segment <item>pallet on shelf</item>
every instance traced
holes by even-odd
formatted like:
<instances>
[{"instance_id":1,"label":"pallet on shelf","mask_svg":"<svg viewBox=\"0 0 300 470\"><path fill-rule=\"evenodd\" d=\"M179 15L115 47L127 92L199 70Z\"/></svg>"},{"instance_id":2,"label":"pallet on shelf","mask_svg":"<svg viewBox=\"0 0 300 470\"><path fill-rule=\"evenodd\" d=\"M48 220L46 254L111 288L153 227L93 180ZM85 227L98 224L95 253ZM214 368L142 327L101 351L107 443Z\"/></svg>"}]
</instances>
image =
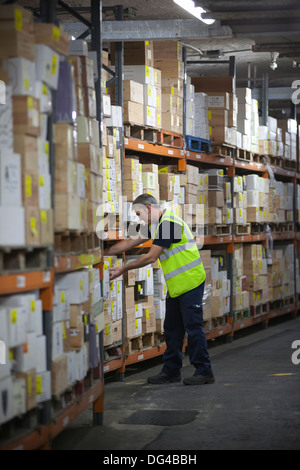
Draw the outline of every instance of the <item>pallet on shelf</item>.
<instances>
[{"instance_id":1,"label":"pallet on shelf","mask_svg":"<svg viewBox=\"0 0 300 470\"><path fill-rule=\"evenodd\" d=\"M232 231L232 229L231 225L227 224L229 225L208 225L207 231L207 235L210 236L230 235L231 235Z\"/></svg>"},{"instance_id":2,"label":"pallet on shelf","mask_svg":"<svg viewBox=\"0 0 300 470\"><path fill-rule=\"evenodd\" d=\"M52 246L42 247L26 246L24 247L0 247L0 274L11 274L21 272L26 272L42 270L51 268L50 259L50 255L52 250Z\"/></svg>"},{"instance_id":3,"label":"pallet on shelf","mask_svg":"<svg viewBox=\"0 0 300 470\"><path fill-rule=\"evenodd\" d=\"M161 145L169 146L182 149L184 145L184 140L183 136L177 133L172 132L170 131L162 130L157 132L157 143Z\"/></svg>"},{"instance_id":4,"label":"pallet on shelf","mask_svg":"<svg viewBox=\"0 0 300 470\"><path fill-rule=\"evenodd\" d=\"M269 302L267 302L254 306L250 306L250 309L251 317L255 317L269 313Z\"/></svg>"},{"instance_id":5,"label":"pallet on shelf","mask_svg":"<svg viewBox=\"0 0 300 470\"><path fill-rule=\"evenodd\" d=\"M233 318L234 322L240 321L243 320L250 318L250 308L246 308L248 309L244 309L233 312Z\"/></svg>"},{"instance_id":6,"label":"pallet on shelf","mask_svg":"<svg viewBox=\"0 0 300 470\"><path fill-rule=\"evenodd\" d=\"M211 153L216 156L225 158L227 157L234 158L236 154L236 146L231 145L226 143L218 143L212 142L211 147L212 145L212 148Z\"/></svg>"},{"instance_id":7,"label":"pallet on shelf","mask_svg":"<svg viewBox=\"0 0 300 470\"><path fill-rule=\"evenodd\" d=\"M283 157L271 155L268 155L267 157L270 164L271 165L276 167L283 168Z\"/></svg>"},{"instance_id":8,"label":"pallet on shelf","mask_svg":"<svg viewBox=\"0 0 300 470\"><path fill-rule=\"evenodd\" d=\"M124 136L127 138L132 138L140 140L149 142L154 144L158 143L158 129L152 128L147 126L143 126L139 124L128 122L124 124Z\"/></svg>"},{"instance_id":9,"label":"pallet on shelf","mask_svg":"<svg viewBox=\"0 0 300 470\"><path fill-rule=\"evenodd\" d=\"M249 223L245 224L235 224L234 227L234 234L237 235L249 235L251 232L251 224Z\"/></svg>"},{"instance_id":10,"label":"pallet on shelf","mask_svg":"<svg viewBox=\"0 0 300 470\"><path fill-rule=\"evenodd\" d=\"M283 159L283 168L290 170L296 171L297 169L297 161L285 159Z\"/></svg>"},{"instance_id":11,"label":"pallet on shelf","mask_svg":"<svg viewBox=\"0 0 300 470\"><path fill-rule=\"evenodd\" d=\"M252 234L256 235L265 233L265 223L263 223L251 222L251 234Z\"/></svg>"},{"instance_id":12,"label":"pallet on shelf","mask_svg":"<svg viewBox=\"0 0 300 470\"><path fill-rule=\"evenodd\" d=\"M64 254L64 255L72 253L85 253L95 249L100 248L100 241L96 233L94 232L70 230L71 231L59 232L55 233L54 250L56 254Z\"/></svg>"},{"instance_id":13,"label":"pallet on shelf","mask_svg":"<svg viewBox=\"0 0 300 470\"><path fill-rule=\"evenodd\" d=\"M211 320L212 329L218 328L226 325L227 323L227 321L228 315L227 314L217 317L212 317Z\"/></svg>"},{"instance_id":14,"label":"pallet on shelf","mask_svg":"<svg viewBox=\"0 0 300 470\"><path fill-rule=\"evenodd\" d=\"M212 145L210 140L207 140L187 135L186 138L186 147L188 150L200 152L205 153L213 153L212 150Z\"/></svg>"},{"instance_id":15,"label":"pallet on shelf","mask_svg":"<svg viewBox=\"0 0 300 470\"><path fill-rule=\"evenodd\" d=\"M155 342L155 333L153 332L154 333L149 333L142 335L137 336L133 338L126 338L125 343L125 348L126 354L130 355L131 354L135 352L142 352L146 350L147 349L152 348L156 345Z\"/></svg>"},{"instance_id":16,"label":"pallet on shelf","mask_svg":"<svg viewBox=\"0 0 300 470\"><path fill-rule=\"evenodd\" d=\"M253 161L252 152L242 148L237 148L236 151L236 159L246 162L251 162Z\"/></svg>"},{"instance_id":17,"label":"pallet on shelf","mask_svg":"<svg viewBox=\"0 0 300 470\"><path fill-rule=\"evenodd\" d=\"M272 232L275 233L293 232L294 230L294 223L292 222L285 222L275 223L273 222L269 224L270 227Z\"/></svg>"}]
</instances>

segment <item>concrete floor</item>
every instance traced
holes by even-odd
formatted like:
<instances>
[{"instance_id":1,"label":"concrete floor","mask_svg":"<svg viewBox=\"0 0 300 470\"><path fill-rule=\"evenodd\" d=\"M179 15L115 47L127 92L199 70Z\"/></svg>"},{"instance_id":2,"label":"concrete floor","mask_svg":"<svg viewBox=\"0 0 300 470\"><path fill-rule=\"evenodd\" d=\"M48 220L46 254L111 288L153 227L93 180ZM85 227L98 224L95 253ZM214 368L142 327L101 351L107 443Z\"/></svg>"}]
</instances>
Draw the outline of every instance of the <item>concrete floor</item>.
<instances>
[{"instance_id":1,"label":"concrete floor","mask_svg":"<svg viewBox=\"0 0 300 470\"><path fill-rule=\"evenodd\" d=\"M105 379L105 409L103 426L92 427L92 408L87 410L53 441L52 446L53 450L142 450L146 451L165 450L183 451L188 450L300 450L300 366L292 363L292 343L296 340L300 340L300 317L290 320L272 321L267 329L248 329L236 334L232 343L219 342L209 343L209 351L216 380L215 384L199 386L186 386L181 383L162 385L150 385L146 383L147 376L159 373L161 369L161 357L127 368L123 383ZM188 357L184 357L183 377L193 375L193 367L189 364Z\"/></svg>"}]
</instances>

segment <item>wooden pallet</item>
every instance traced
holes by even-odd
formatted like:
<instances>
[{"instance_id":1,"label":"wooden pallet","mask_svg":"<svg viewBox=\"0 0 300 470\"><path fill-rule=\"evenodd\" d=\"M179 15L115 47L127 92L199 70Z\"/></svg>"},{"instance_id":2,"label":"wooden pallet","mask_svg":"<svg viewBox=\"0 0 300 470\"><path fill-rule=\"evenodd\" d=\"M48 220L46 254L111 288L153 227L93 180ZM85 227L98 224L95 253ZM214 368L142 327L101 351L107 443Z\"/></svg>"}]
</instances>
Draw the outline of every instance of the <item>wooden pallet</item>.
<instances>
[{"instance_id":1,"label":"wooden pallet","mask_svg":"<svg viewBox=\"0 0 300 470\"><path fill-rule=\"evenodd\" d=\"M233 158L235 157L237 148L236 147L229 144L223 143L216 143L212 142L212 151L211 153L216 156L225 158L228 157Z\"/></svg>"},{"instance_id":2,"label":"wooden pallet","mask_svg":"<svg viewBox=\"0 0 300 470\"><path fill-rule=\"evenodd\" d=\"M246 162L250 162L254 160L253 159L252 152L249 151L245 149L239 148L237 148L236 151L236 159Z\"/></svg>"},{"instance_id":3,"label":"wooden pallet","mask_svg":"<svg viewBox=\"0 0 300 470\"><path fill-rule=\"evenodd\" d=\"M251 317L255 317L269 313L270 305L268 301L267 303L263 303L255 306L250 306L250 309Z\"/></svg>"},{"instance_id":4,"label":"wooden pallet","mask_svg":"<svg viewBox=\"0 0 300 470\"><path fill-rule=\"evenodd\" d=\"M208 236L216 236L229 235L232 233L232 229L231 225L208 225Z\"/></svg>"},{"instance_id":5,"label":"wooden pallet","mask_svg":"<svg viewBox=\"0 0 300 470\"><path fill-rule=\"evenodd\" d=\"M234 227L234 233L237 235L249 235L251 232L251 225L252 224L248 223L243 225L241 224L235 224Z\"/></svg>"},{"instance_id":6,"label":"wooden pallet","mask_svg":"<svg viewBox=\"0 0 300 470\"><path fill-rule=\"evenodd\" d=\"M125 349L127 355L131 354L135 352L141 352L147 349L151 348L155 346L155 333L153 332L154 333L150 333L142 335L132 338L127 338L125 341Z\"/></svg>"},{"instance_id":7,"label":"wooden pallet","mask_svg":"<svg viewBox=\"0 0 300 470\"><path fill-rule=\"evenodd\" d=\"M251 222L251 234L260 234L265 233L265 224L263 223L259 223Z\"/></svg>"},{"instance_id":8,"label":"wooden pallet","mask_svg":"<svg viewBox=\"0 0 300 470\"><path fill-rule=\"evenodd\" d=\"M5 423L0 426L0 447L2 438L4 442L11 439L16 439L22 435L33 430L38 428L39 424L38 413L38 407L28 411L23 415L12 418L11 420Z\"/></svg>"},{"instance_id":9,"label":"wooden pallet","mask_svg":"<svg viewBox=\"0 0 300 470\"><path fill-rule=\"evenodd\" d=\"M56 254L85 253L100 248L100 240L95 232L73 231L67 231L55 233L55 237L54 248Z\"/></svg>"},{"instance_id":10,"label":"wooden pallet","mask_svg":"<svg viewBox=\"0 0 300 470\"><path fill-rule=\"evenodd\" d=\"M212 148L211 141L196 137L190 136L186 136L186 147L188 150L200 152L205 153L210 153L212 152Z\"/></svg>"},{"instance_id":11,"label":"wooden pallet","mask_svg":"<svg viewBox=\"0 0 300 470\"><path fill-rule=\"evenodd\" d=\"M170 146L175 148L179 148L182 149L184 144L184 140L182 135L169 131L161 130L163 131L158 131L157 136L157 143L160 145Z\"/></svg>"},{"instance_id":12,"label":"wooden pallet","mask_svg":"<svg viewBox=\"0 0 300 470\"><path fill-rule=\"evenodd\" d=\"M283 159L283 168L290 170L296 171L297 169L297 161L287 160L289 159Z\"/></svg>"},{"instance_id":13,"label":"wooden pallet","mask_svg":"<svg viewBox=\"0 0 300 470\"><path fill-rule=\"evenodd\" d=\"M140 140L149 142L155 144L158 142L158 130L147 126L143 126L139 124L133 123L124 123L124 136L128 138L132 138Z\"/></svg>"},{"instance_id":14,"label":"wooden pallet","mask_svg":"<svg viewBox=\"0 0 300 470\"><path fill-rule=\"evenodd\" d=\"M267 161L267 157L264 155L258 154L256 153L252 153L252 162L256 163L265 164Z\"/></svg>"},{"instance_id":15,"label":"wooden pallet","mask_svg":"<svg viewBox=\"0 0 300 470\"><path fill-rule=\"evenodd\" d=\"M269 162L271 166L275 166L281 168L283 168L283 161L284 161L283 157L278 156L268 155L267 157Z\"/></svg>"},{"instance_id":16,"label":"wooden pallet","mask_svg":"<svg viewBox=\"0 0 300 470\"><path fill-rule=\"evenodd\" d=\"M233 312L233 316L234 322L245 320L245 319L250 318L250 308L246 308L248 309L245 309Z\"/></svg>"},{"instance_id":17,"label":"wooden pallet","mask_svg":"<svg viewBox=\"0 0 300 470\"><path fill-rule=\"evenodd\" d=\"M272 232L275 233L293 232L294 230L294 223L292 222L284 222L280 223L270 223L269 225L271 229Z\"/></svg>"},{"instance_id":18,"label":"wooden pallet","mask_svg":"<svg viewBox=\"0 0 300 470\"><path fill-rule=\"evenodd\" d=\"M31 247L27 246L18 248L12 247L0 247L0 274L11 274L21 272L27 272L47 269L52 267L51 260L51 255L52 247Z\"/></svg>"},{"instance_id":19,"label":"wooden pallet","mask_svg":"<svg viewBox=\"0 0 300 470\"><path fill-rule=\"evenodd\" d=\"M225 326L227 323L227 315L228 314L217 317L212 317L211 319L211 323L212 329Z\"/></svg>"}]
</instances>

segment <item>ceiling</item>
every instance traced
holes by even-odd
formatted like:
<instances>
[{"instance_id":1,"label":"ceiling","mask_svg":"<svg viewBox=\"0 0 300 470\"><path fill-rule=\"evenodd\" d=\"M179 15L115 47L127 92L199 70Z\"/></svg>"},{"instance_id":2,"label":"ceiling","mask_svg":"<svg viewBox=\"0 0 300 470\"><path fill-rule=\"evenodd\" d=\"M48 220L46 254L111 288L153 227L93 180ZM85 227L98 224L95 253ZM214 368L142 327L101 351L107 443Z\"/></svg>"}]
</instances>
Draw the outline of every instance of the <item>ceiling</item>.
<instances>
[{"instance_id":1,"label":"ceiling","mask_svg":"<svg viewBox=\"0 0 300 470\"><path fill-rule=\"evenodd\" d=\"M256 82L251 81L251 87L261 87L263 73L268 73L269 87L291 87L294 80L300 79L300 68L293 67L293 62L300 62L300 0L195 0L195 5L206 9L210 17L216 18L216 22L208 28L209 35L184 39L184 43L194 47L202 52L202 57L195 49L187 48L189 62L203 60L200 64L188 65L188 74L194 76L228 75L228 64L218 63L218 60L225 61L232 55L236 56L237 78L237 86L247 86L249 75L253 79L256 74ZM195 18L170 0L102 0L103 7L110 7L122 4L125 10L124 21L129 20L139 21L152 20L173 20L177 19L188 20ZM77 1L65 0L68 5L79 8L80 13L89 20L89 14L83 10L90 6L90 0ZM270 70L271 51L280 53L277 62L278 66L276 70ZM39 0L20 0L19 3L34 8L39 9ZM68 14L60 12L58 17L65 22L76 22L74 18ZM220 59L210 59L206 51L217 50L221 51ZM112 12L103 12L103 21L115 20ZM134 15L129 17L126 10L128 7ZM199 28L208 26L199 21ZM257 52L259 46L263 52Z\"/></svg>"}]
</instances>

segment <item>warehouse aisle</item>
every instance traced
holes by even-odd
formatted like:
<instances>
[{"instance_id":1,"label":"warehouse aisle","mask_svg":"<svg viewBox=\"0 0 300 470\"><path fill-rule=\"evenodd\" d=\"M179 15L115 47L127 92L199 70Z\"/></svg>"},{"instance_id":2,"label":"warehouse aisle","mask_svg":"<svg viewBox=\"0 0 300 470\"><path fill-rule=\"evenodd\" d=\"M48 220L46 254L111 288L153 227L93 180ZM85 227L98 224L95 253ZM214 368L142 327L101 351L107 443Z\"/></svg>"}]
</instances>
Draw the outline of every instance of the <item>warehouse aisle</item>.
<instances>
[{"instance_id":1,"label":"warehouse aisle","mask_svg":"<svg viewBox=\"0 0 300 470\"><path fill-rule=\"evenodd\" d=\"M300 317L294 319L271 325L266 330L260 330L242 337L236 337L232 343L210 346L209 350L217 383L211 385L187 387L181 383L155 386L146 384L146 377L160 372L160 360L155 360L136 367L136 372L128 374L122 383L110 382L105 385L105 408L104 427L91 427L92 413L89 409L83 414L53 441L53 449L76 450L88 449L93 450L174 450L269 449L300 450L300 402L299 398L300 382L300 366L292 363L292 343L296 340L300 340ZM182 374L185 378L194 372L185 356ZM300 352L296 356L300 359Z\"/></svg>"}]
</instances>

